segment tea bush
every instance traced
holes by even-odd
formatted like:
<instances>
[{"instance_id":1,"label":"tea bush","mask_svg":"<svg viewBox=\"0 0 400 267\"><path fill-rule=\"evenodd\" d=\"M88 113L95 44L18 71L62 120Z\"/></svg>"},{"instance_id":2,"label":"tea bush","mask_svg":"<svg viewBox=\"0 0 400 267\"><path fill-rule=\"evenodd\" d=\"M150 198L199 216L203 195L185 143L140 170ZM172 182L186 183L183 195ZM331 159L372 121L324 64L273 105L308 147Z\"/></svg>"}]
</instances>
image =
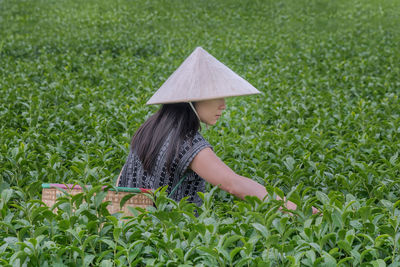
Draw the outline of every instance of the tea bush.
<instances>
[{"instance_id":1,"label":"tea bush","mask_svg":"<svg viewBox=\"0 0 400 267\"><path fill-rule=\"evenodd\" d=\"M361 0L197 1L133 1L127 0L105 1L48 0L26 1L0 0L0 261L3 266L225 266L400 266L400 159L400 105L398 96L400 85L399 17L400 7L396 0ZM201 46L245 78L261 91L261 95L228 99L226 112L214 128L202 128L202 133L213 146L215 151L232 169L265 185L271 195L285 195L300 207L292 216L279 210L280 201L239 200L216 188L209 187L200 208L181 200L178 204L167 198L163 188L155 193L155 208L133 211L135 216L122 219L122 214L109 214L100 192L101 185L113 185L126 158L132 134L158 107L144 105L151 95L193 50L197 46ZM47 182L92 184L94 188L76 196L66 196L58 200L55 211L41 204L41 184ZM322 216L310 214L313 204L323 212Z\"/></svg>"}]
</instances>

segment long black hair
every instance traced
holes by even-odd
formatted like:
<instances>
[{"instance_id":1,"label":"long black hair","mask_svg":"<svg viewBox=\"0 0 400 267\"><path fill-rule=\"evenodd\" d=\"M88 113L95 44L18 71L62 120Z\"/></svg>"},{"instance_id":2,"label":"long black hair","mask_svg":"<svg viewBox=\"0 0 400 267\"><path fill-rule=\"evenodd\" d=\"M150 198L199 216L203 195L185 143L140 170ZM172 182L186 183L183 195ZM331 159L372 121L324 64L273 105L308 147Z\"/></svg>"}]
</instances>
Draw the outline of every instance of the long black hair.
<instances>
[{"instance_id":1,"label":"long black hair","mask_svg":"<svg viewBox=\"0 0 400 267\"><path fill-rule=\"evenodd\" d=\"M189 103L176 103L172 104L165 104L143 124L139 128L134 135L131 142L131 148L137 155L141 161L143 167L147 172L151 173L155 164L156 164L157 156L167 137L171 134L168 146L166 152L166 160L169 173L172 161L179 152L179 148L182 144L185 138L193 137L200 128L200 122Z\"/></svg>"}]
</instances>

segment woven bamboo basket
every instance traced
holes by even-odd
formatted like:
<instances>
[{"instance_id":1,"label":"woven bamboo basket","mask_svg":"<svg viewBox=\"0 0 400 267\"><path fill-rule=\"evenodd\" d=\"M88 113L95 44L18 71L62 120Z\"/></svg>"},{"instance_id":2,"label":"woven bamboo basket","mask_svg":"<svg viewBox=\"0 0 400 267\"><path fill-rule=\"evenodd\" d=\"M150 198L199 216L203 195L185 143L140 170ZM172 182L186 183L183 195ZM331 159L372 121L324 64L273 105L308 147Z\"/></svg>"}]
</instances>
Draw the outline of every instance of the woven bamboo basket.
<instances>
[{"instance_id":1,"label":"woven bamboo basket","mask_svg":"<svg viewBox=\"0 0 400 267\"><path fill-rule=\"evenodd\" d=\"M112 188L108 191L106 196L102 202L109 201L112 203L106 207L111 214L121 211L126 215L132 215L128 208L129 207L138 207L145 208L148 206L152 206L153 204L152 200L143 193L149 193L151 189L135 188L117 187L115 192ZM59 189L62 189L72 195L75 195L83 192L82 188L78 185L66 184L42 184L42 200L47 206L52 207L56 202L57 198L64 195L64 192ZM127 195L134 193L138 193L127 200L121 210L120 203L123 197Z\"/></svg>"}]
</instances>

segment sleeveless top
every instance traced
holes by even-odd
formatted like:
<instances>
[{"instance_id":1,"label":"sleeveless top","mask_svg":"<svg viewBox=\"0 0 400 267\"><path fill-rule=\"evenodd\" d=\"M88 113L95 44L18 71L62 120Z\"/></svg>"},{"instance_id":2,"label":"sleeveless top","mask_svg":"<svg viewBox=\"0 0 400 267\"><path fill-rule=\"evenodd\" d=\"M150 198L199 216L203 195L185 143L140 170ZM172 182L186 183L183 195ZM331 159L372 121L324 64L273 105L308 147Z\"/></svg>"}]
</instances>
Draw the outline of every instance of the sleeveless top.
<instances>
[{"instance_id":1,"label":"sleeveless top","mask_svg":"<svg viewBox=\"0 0 400 267\"><path fill-rule=\"evenodd\" d=\"M141 161L134 151L131 149L126 162L123 167L120 179L118 186L123 187L133 187L155 189L168 185L167 194L169 194L185 174L187 176L170 197L176 201L180 201L184 197L188 196L188 201L200 206L202 202L201 198L197 195L197 192L204 192L205 188L205 181L188 167L191 162L198 153L203 149L208 147L213 148L203 137L198 131L193 137L186 137L183 142L177 154L173 159L170 167L171 173L167 172L168 168L166 161L166 153L169 143L169 138L167 138L157 156L156 163L151 174L143 169Z\"/></svg>"}]
</instances>

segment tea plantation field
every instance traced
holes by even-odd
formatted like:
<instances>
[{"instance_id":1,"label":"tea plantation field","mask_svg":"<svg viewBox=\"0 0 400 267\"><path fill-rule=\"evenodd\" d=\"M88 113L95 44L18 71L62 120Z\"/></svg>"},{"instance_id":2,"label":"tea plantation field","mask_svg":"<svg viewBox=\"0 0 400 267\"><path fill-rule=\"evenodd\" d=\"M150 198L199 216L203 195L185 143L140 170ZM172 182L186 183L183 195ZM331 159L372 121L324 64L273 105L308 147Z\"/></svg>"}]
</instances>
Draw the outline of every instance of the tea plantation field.
<instances>
[{"instance_id":1,"label":"tea plantation field","mask_svg":"<svg viewBox=\"0 0 400 267\"><path fill-rule=\"evenodd\" d=\"M0 266L349 266L400 266L400 3L396 0L229 0L179 1L113 0L38 0L32 1L0 0ZM271 195L285 195L300 207L292 215L278 210L280 201L239 200L216 188L209 187L203 196L204 204L194 214L195 206L184 201L176 203L168 199L162 189L156 192L156 207L136 212L134 217L122 220L122 214L109 214L102 200L101 186L114 184L128 154L130 139L135 131L158 107L144 105L152 94L197 46L201 46L262 91L261 95L228 99L226 112L215 127L202 128L202 134L213 146L215 151L234 171L264 184ZM59 199L56 213L41 204L41 184L46 182L91 184L95 186L85 194ZM323 212L322 216L310 214L313 205Z\"/></svg>"}]
</instances>

